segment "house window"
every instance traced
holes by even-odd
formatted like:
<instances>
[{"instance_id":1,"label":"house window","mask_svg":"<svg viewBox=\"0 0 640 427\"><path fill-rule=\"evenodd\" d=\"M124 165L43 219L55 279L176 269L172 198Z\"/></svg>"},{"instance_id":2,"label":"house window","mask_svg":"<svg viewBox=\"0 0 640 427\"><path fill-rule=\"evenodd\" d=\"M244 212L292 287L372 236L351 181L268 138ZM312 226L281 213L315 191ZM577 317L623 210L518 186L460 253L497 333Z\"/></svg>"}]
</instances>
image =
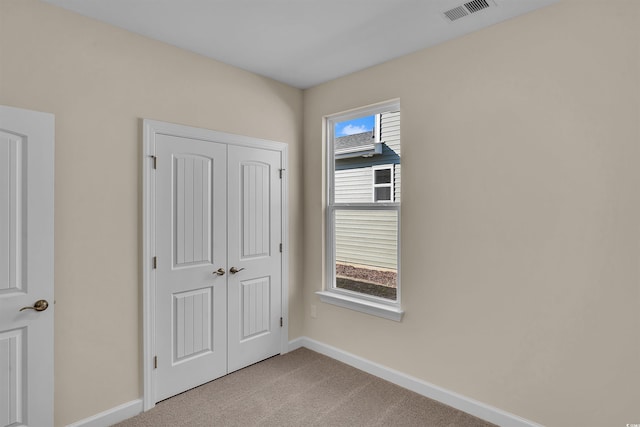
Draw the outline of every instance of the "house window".
<instances>
[{"instance_id":1,"label":"house window","mask_svg":"<svg viewBox=\"0 0 640 427\"><path fill-rule=\"evenodd\" d=\"M394 165L393 165L375 166L372 168L373 174L373 202L394 202Z\"/></svg>"},{"instance_id":2,"label":"house window","mask_svg":"<svg viewBox=\"0 0 640 427\"><path fill-rule=\"evenodd\" d=\"M319 293L322 301L396 320L401 320L399 267L400 261L399 241L400 217L400 108L398 100L326 117L326 134L327 160L326 165L327 187L326 221L327 237L327 282L324 290Z\"/></svg>"}]
</instances>

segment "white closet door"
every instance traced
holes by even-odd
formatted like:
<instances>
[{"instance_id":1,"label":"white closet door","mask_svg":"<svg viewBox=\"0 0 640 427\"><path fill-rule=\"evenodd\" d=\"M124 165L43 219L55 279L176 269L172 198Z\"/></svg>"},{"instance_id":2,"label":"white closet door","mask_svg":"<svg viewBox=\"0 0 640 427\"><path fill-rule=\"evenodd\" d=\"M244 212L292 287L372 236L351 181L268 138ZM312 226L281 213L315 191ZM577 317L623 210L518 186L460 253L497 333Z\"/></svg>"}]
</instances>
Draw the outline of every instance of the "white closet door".
<instances>
[{"instance_id":1,"label":"white closet door","mask_svg":"<svg viewBox=\"0 0 640 427\"><path fill-rule=\"evenodd\" d=\"M227 240L226 235L227 211L226 190L227 182L226 159L227 145L180 137L156 135L157 168L156 173L156 297L157 401L174 395L226 374L227 370L227 276L224 272L227 267Z\"/></svg>"},{"instance_id":2,"label":"white closet door","mask_svg":"<svg viewBox=\"0 0 640 427\"><path fill-rule=\"evenodd\" d=\"M282 255L280 251L281 237L281 182L279 175L281 164L281 153L276 151L229 145L228 150L228 260L230 271L228 279L228 364L230 372L280 353L281 315L281 275Z\"/></svg>"},{"instance_id":3,"label":"white closet door","mask_svg":"<svg viewBox=\"0 0 640 427\"><path fill-rule=\"evenodd\" d=\"M155 258L153 298L153 346L157 360L154 364L154 403L279 353L281 349L282 254L280 250L282 231L282 183L280 176L282 152L274 149L246 147L258 143L248 138L176 126L153 134L152 151L155 158L151 191L155 196L155 205L150 207L151 218L155 219L153 251ZM191 136L178 136L183 132Z\"/></svg>"}]
</instances>

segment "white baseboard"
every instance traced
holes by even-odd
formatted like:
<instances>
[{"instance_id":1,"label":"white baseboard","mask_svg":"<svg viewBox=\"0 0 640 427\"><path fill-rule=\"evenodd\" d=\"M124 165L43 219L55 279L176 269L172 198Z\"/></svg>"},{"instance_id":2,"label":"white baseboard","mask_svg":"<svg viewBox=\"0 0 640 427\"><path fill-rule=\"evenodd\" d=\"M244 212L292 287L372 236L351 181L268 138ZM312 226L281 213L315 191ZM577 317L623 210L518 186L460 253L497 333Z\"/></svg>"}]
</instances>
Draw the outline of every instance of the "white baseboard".
<instances>
[{"instance_id":1,"label":"white baseboard","mask_svg":"<svg viewBox=\"0 0 640 427\"><path fill-rule=\"evenodd\" d=\"M132 417L133 417L143 412L143 404L142 399L136 399L90 417L68 425L67 427L108 427Z\"/></svg>"},{"instance_id":2,"label":"white baseboard","mask_svg":"<svg viewBox=\"0 0 640 427\"><path fill-rule=\"evenodd\" d=\"M503 427L543 427L538 424L515 415L443 388L376 363L334 347L306 337L301 337L290 341L289 351L304 347L337 360L402 387L472 415L476 417Z\"/></svg>"}]
</instances>

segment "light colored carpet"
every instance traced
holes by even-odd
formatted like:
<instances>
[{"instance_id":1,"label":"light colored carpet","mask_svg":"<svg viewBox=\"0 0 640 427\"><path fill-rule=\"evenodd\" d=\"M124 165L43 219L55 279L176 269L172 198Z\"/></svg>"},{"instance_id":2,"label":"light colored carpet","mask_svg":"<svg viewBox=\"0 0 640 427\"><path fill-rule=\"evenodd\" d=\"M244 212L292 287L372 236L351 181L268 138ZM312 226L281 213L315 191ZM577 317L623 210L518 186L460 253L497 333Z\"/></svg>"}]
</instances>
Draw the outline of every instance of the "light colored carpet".
<instances>
[{"instance_id":1,"label":"light colored carpet","mask_svg":"<svg viewBox=\"0 0 640 427\"><path fill-rule=\"evenodd\" d=\"M243 369L159 403L152 410L120 423L117 427L240 426L346 426L350 427L363 426L485 427L494 425L449 407L305 348L301 348L285 355L277 356Z\"/></svg>"}]
</instances>

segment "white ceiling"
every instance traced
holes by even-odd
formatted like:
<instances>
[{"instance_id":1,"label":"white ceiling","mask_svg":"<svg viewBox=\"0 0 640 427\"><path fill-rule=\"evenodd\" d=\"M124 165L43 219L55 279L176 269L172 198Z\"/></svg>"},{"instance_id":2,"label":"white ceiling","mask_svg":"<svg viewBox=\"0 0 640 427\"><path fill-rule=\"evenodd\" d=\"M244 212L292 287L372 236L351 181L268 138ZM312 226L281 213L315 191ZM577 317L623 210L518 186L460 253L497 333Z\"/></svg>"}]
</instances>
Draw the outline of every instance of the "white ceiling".
<instances>
[{"instance_id":1,"label":"white ceiling","mask_svg":"<svg viewBox=\"0 0 640 427\"><path fill-rule=\"evenodd\" d=\"M487 0L490 7L451 22L443 13L470 0L43 0L49 3L145 36L263 75L299 88L307 88L480 29L548 5L559 0Z\"/></svg>"}]
</instances>

